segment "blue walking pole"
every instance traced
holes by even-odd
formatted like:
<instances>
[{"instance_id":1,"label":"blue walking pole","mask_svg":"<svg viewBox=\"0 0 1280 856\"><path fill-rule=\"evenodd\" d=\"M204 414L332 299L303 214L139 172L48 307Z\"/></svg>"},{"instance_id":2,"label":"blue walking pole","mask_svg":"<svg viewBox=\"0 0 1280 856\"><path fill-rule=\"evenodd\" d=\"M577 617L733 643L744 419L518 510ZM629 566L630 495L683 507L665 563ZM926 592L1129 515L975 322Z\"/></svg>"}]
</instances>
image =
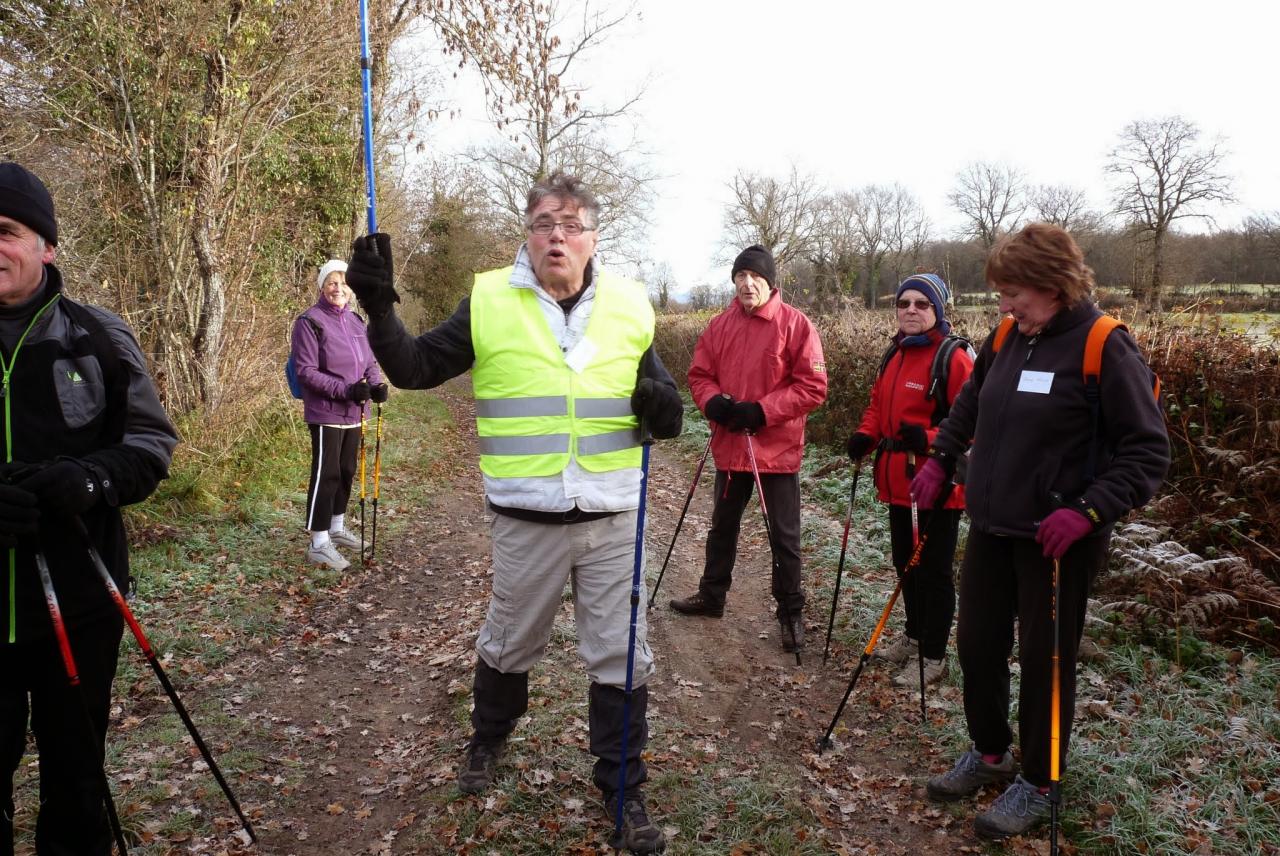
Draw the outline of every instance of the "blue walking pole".
<instances>
[{"instance_id":1,"label":"blue walking pole","mask_svg":"<svg viewBox=\"0 0 1280 856\"><path fill-rule=\"evenodd\" d=\"M609 843L616 850L623 849L623 813L625 800L630 710L633 688L634 656L637 631L638 607L641 600L642 571L645 519L650 451L653 438L642 418L639 427L640 440L642 449L641 480L639 494L630 603L630 618L628 644L619 776L614 834Z\"/></svg>"},{"instance_id":2,"label":"blue walking pole","mask_svg":"<svg viewBox=\"0 0 1280 856\"><path fill-rule=\"evenodd\" d=\"M363 103L363 134L366 182L368 234L377 233L377 227L373 149L373 126L371 96L371 67L369 51L367 0L360 0L359 5L361 44L361 56Z\"/></svg>"}]
</instances>

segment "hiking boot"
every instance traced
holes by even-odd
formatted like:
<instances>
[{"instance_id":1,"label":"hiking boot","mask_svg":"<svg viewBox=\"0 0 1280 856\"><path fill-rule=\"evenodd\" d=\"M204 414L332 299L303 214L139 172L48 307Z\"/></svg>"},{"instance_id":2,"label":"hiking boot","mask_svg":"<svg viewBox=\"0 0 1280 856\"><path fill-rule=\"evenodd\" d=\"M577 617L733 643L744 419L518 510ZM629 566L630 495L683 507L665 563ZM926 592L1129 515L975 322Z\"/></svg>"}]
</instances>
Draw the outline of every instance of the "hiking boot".
<instances>
[{"instance_id":1,"label":"hiking boot","mask_svg":"<svg viewBox=\"0 0 1280 856\"><path fill-rule=\"evenodd\" d=\"M665 851L666 840L662 830L649 819L642 792L627 792L624 798L621 842L614 840L614 831L610 831L610 846L623 847L636 854L661 853ZM616 829L617 792L604 792L604 806L611 825Z\"/></svg>"},{"instance_id":2,"label":"hiking boot","mask_svg":"<svg viewBox=\"0 0 1280 856\"><path fill-rule=\"evenodd\" d=\"M681 599L673 599L668 603L673 610L686 615L701 615L717 618L723 617L724 612L724 604L715 604L699 592L689 597Z\"/></svg>"},{"instance_id":3,"label":"hiking boot","mask_svg":"<svg viewBox=\"0 0 1280 856\"><path fill-rule=\"evenodd\" d=\"M893 682L897 687L912 688L918 688L920 684L920 670L918 661L912 660L893 678ZM945 659L934 660L926 657L924 661L924 677L925 685L928 686L939 682L946 676L948 669Z\"/></svg>"},{"instance_id":4,"label":"hiking boot","mask_svg":"<svg viewBox=\"0 0 1280 856\"><path fill-rule=\"evenodd\" d=\"M990 809L976 816L974 822L975 833L985 838L997 840L1026 833L1051 815L1051 803L1047 794L1041 793L1039 789L1018 775L1013 782L993 803Z\"/></svg>"},{"instance_id":5,"label":"hiking boot","mask_svg":"<svg viewBox=\"0 0 1280 856\"><path fill-rule=\"evenodd\" d=\"M331 530L329 533L331 541L339 547L353 549L358 549L360 546L360 540L348 530L344 529L335 531Z\"/></svg>"},{"instance_id":6,"label":"hiking boot","mask_svg":"<svg viewBox=\"0 0 1280 856\"><path fill-rule=\"evenodd\" d=\"M783 650L789 653L793 653L802 650L805 641L803 616L799 615L779 617Z\"/></svg>"},{"instance_id":7,"label":"hiking boot","mask_svg":"<svg viewBox=\"0 0 1280 856\"><path fill-rule=\"evenodd\" d=\"M464 764L459 768L457 778L459 790L466 794L478 794L487 789L493 781L496 766L503 753L505 746L505 739L495 743L475 741L474 737L468 745Z\"/></svg>"},{"instance_id":8,"label":"hiking boot","mask_svg":"<svg viewBox=\"0 0 1280 856\"><path fill-rule=\"evenodd\" d=\"M325 565L337 571L342 571L349 567L349 562L339 553L331 541L319 547L313 546L309 547L306 554L307 559L313 563Z\"/></svg>"},{"instance_id":9,"label":"hiking boot","mask_svg":"<svg viewBox=\"0 0 1280 856\"><path fill-rule=\"evenodd\" d=\"M928 780L926 790L930 799L944 802L957 800L974 794L984 786L990 784L1003 784L1016 775L1016 766L1010 753L1007 749L999 763L992 765L983 761L982 754L975 749L970 749L959 758L952 769L946 773L932 777Z\"/></svg>"},{"instance_id":10,"label":"hiking boot","mask_svg":"<svg viewBox=\"0 0 1280 856\"><path fill-rule=\"evenodd\" d=\"M893 643L883 648L877 647L872 654L872 658L892 665L901 665L917 657L918 641L903 634L895 639Z\"/></svg>"}]
</instances>

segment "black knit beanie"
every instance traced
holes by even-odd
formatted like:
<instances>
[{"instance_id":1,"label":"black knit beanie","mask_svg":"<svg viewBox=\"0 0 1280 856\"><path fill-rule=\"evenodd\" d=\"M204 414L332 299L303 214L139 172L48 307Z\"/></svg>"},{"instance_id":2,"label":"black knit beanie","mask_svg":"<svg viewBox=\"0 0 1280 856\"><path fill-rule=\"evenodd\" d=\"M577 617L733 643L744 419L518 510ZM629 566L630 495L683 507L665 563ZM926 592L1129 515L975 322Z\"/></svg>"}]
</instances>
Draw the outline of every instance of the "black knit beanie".
<instances>
[{"instance_id":1,"label":"black knit beanie","mask_svg":"<svg viewBox=\"0 0 1280 856\"><path fill-rule=\"evenodd\" d=\"M744 249L735 259L731 273L731 280L740 270L748 270L758 274L766 279L771 288L776 285L776 267L772 253L762 245L757 244Z\"/></svg>"},{"instance_id":2,"label":"black knit beanie","mask_svg":"<svg viewBox=\"0 0 1280 856\"><path fill-rule=\"evenodd\" d=\"M8 217L30 228L52 245L57 245L57 226L53 201L47 189L40 179L16 162L0 162L0 215Z\"/></svg>"}]
</instances>

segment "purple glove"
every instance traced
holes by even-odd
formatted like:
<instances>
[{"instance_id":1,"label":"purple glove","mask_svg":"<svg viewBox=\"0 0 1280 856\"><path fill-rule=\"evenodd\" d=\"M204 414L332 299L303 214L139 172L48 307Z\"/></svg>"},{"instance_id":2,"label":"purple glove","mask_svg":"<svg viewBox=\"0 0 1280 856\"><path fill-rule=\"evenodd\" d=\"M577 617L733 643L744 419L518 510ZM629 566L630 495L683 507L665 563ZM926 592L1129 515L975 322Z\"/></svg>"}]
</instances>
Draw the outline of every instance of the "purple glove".
<instances>
[{"instance_id":1,"label":"purple glove","mask_svg":"<svg viewBox=\"0 0 1280 856\"><path fill-rule=\"evenodd\" d=\"M929 508L933 507L941 490L947 479L947 475L942 465L935 458L929 458L921 468L911 482L909 490L911 495L919 505Z\"/></svg>"},{"instance_id":2,"label":"purple glove","mask_svg":"<svg viewBox=\"0 0 1280 856\"><path fill-rule=\"evenodd\" d=\"M1081 513L1069 508L1059 508L1053 512L1040 523L1035 540L1043 546L1043 555L1048 558L1060 559L1076 541L1091 533L1093 529L1092 523Z\"/></svg>"}]
</instances>

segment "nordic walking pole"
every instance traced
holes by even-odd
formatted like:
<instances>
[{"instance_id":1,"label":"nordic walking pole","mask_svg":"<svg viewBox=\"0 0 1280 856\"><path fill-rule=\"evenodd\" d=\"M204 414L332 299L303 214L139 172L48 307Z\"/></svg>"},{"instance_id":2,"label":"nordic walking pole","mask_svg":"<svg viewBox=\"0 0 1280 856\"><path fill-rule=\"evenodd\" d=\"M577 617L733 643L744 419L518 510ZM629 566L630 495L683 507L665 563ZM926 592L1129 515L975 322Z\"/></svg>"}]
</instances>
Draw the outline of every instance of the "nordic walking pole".
<instances>
[{"instance_id":1,"label":"nordic walking pole","mask_svg":"<svg viewBox=\"0 0 1280 856\"><path fill-rule=\"evenodd\" d=\"M360 486L359 503L361 522L360 526L361 536L360 555L363 563L366 558L365 520L366 498L366 427L367 421L364 409L365 407L363 401L360 405L361 409L359 448L359 482Z\"/></svg>"},{"instance_id":2,"label":"nordic walking pole","mask_svg":"<svg viewBox=\"0 0 1280 856\"><path fill-rule=\"evenodd\" d=\"M108 820L121 856L126 856L128 851L118 814L112 797L109 780L106 773L104 756L99 751L97 729L93 721L79 676L46 558L42 551L36 551L35 560L44 594L70 686L76 694L83 712L92 755L97 759Z\"/></svg>"},{"instance_id":3,"label":"nordic walking pole","mask_svg":"<svg viewBox=\"0 0 1280 856\"><path fill-rule=\"evenodd\" d=\"M848 538L858 482L862 465L861 457L856 463L850 490L850 501L843 532L841 551L838 565L837 576L823 654L823 665L827 664L830 643L833 630L835 613L837 608L843 568L845 561Z\"/></svg>"},{"instance_id":4,"label":"nordic walking pole","mask_svg":"<svg viewBox=\"0 0 1280 856\"><path fill-rule=\"evenodd\" d=\"M848 701L864 667L871 657L903 586L903 580L919 563L930 533L930 529L940 515L933 515L920 540L916 545L908 562L902 573L898 578L895 588L880 617L854 671L843 697L824 736L818 742L818 750L819 756L827 748L832 747L831 736ZM949 482L943 486L934 508L940 509L953 489L954 484Z\"/></svg>"},{"instance_id":5,"label":"nordic walking pole","mask_svg":"<svg viewBox=\"0 0 1280 856\"><path fill-rule=\"evenodd\" d=\"M145 658L157 677L196 746L252 842L257 842L255 833L198 730L160 663L145 634L138 623L92 541L82 519L78 516L73 518L91 559L111 598L133 634Z\"/></svg>"},{"instance_id":6,"label":"nordic walking pole","mask_svg":"<svg viewBox=\"0 0 1280 856\"><path fill-rule=\"evenodd\" d=\"M1061 730L1060 714L1061 700L1060 644L1060 607L1061 587L1060 560L1055 558L1053 562L1052 596L1051 607L1054 638L1052 660L1050 759L1050 790L1049 797L1051 808L1050 856L1058 856L1059 805L1061 800L1060 783L1060 752Z\"/></svg>"},{"instance_id":7,"label":"nordic walking pole","mask_svg":"<svg viewBox=\"0 0 1280 856\"><path fill-rule=\"evenodd\" d=\"M754 453L753 433L749 430L746 434L746 440L748 455L766 529L766 533L771 555L771 570L776 574L778 562L772 529L760 476ZM801 665L801 654L798 646L794 652L797 667Z\"/></svg>"},{"instance_id":8,"label":"nordic walking pole","mask_svg":"<svg viewBox=\"0 0 1280 856\"><path fill-rule=\"evenodd\" d=\"M920 583L920 576L918 572L913 579L913 584L920 625L918 629L920 637L917 641L917 654L920 694L920 706L922 723L927 722L927 716L925 702L925 691L923 645L925 632L924 609ZM913 542L913 553L920 540L918 506L914 496L911 496L911 515ZM914 477L916 470L914 452L907 451L907 474L909 483Z\"/></svg>"},{"instance_id":9,"label":"nordic walking pole","mask_svg":"<svg viewBox=\"0 0 1280 856\"><path fill-rule=\"evenodd\" d=\"M372 507L373 513L370 553L367 562L373 562L376 555L379 493L380 495L380 453L383 430L383 406L380 401L376 406L376 424Z\"/></svg>"},{"instance_id":10,"label":"nordic walking pole","mask_svg":"<svg viewBox=\"0 0 1280 856\"><path fill-rule=\"evenodd\" d=\"M688 510L698 484L711 447L715 432L714 424L711 430L711 434L704 449L691 484L680 516L659 574L656 581L648 603L648 608L652 609L656 601L657 594Z\"/></svg>"},{"instance_id":11,"label":"nordic walking pole","mask_svg":"<svg viewBox=\"0 0 1280 856\"><path fill-rule=\"evenodd\" d=\"M366 180L368 234L377 233L377 225L373 141L373 122L371 92L371 67L368 32L368 19L367 0L360 0L359 5L361 49L363 124L363 142Z\"/></svg>"},{"instance_id":12,"label":"nordic walking pole","mask_svg":"<svg viewBox=\"0 0 1280 856\"><path fill-rule=\"evenodd\" d=\"M621 743L619 778L614 833L608 844L616 850L623 849L623 813L625 802L627 757L631 702L633 689L634 659L638 617L638 608L641 598L645 519L650 451L653 437L642 417L639 422L639 437L641 445L641 480L639 492L630 603L630 615Z\"/></svg>"}]
</instances>

